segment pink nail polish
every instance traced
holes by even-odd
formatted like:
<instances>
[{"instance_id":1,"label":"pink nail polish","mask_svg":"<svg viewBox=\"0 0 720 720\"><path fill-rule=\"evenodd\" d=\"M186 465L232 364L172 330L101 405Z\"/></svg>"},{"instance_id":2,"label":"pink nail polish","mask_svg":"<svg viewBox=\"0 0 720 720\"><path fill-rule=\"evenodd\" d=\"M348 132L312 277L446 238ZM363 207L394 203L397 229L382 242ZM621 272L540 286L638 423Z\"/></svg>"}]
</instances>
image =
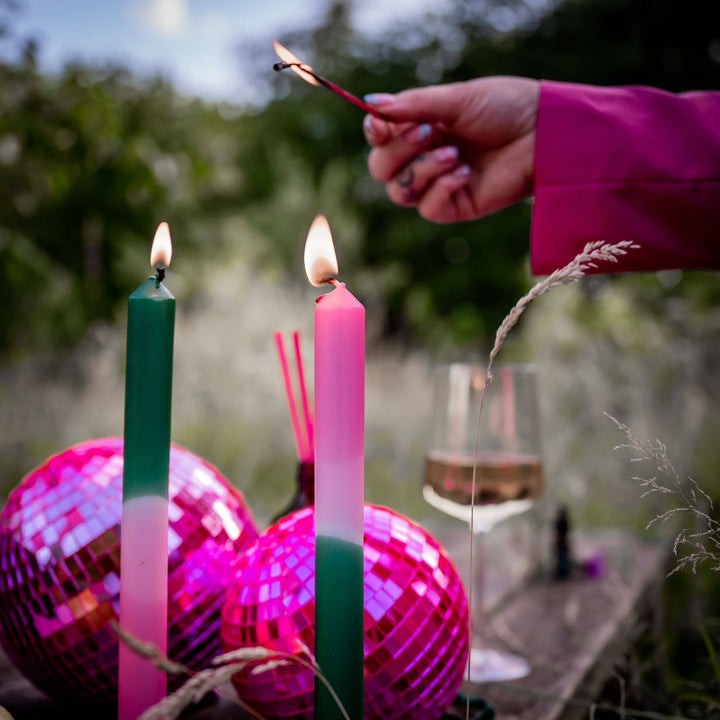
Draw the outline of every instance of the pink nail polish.
<instances>
[{"instance_id":1,"label":"pink nail polish","mask_svg":"<svg viewBox=\"0 0 720 720\"><path fill-rule=\"evenodd\" d=\"M458 178L464 179L470 177L472 173L472 170L469 165L463 164L453 170L452 175Z\"/></svg>"},{"instance_id":2,"label":"pink nail polish","mask_svg":"<svg viewBox=\"0 0 720 720\"><path fill-rule=\"evenodd\" d=\"M458 149L454 146L446 146L437 149L432 152L433 159L437 162L444 163L455 161L458 157Z\"/></svg>"}]
</instances>

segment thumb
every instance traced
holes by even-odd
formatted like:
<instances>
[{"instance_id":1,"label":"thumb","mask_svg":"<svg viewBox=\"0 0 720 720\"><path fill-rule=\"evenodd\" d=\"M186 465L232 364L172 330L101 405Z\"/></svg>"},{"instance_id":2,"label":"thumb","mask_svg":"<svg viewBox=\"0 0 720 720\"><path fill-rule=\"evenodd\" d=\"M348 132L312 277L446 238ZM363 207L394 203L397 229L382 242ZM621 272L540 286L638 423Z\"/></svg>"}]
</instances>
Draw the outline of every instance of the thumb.
<instances>
[{"instance_id":1,"label":"thumb","mask_svg":"<svg viewBox=\"0 0 720 720\"><path fill-rule=\"evenodd\" d=\"M412 89L403 91L396 94L376 93L365 96L364 101L378 109L385 119L394 122L411 122L444 123L449 126L454 125L461 117L468 106L468 90L466 81Z\"/></svg>"}]
</instances>

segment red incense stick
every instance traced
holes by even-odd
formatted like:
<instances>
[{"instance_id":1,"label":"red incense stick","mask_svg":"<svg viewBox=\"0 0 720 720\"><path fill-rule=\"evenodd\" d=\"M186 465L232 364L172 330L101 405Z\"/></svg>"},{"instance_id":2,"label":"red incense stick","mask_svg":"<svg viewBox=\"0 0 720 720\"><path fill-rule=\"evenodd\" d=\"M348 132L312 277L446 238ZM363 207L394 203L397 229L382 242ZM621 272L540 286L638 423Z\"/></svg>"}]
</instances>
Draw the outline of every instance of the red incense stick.
<instances>
[{"instance_id":1,"label":"red incense stick","mask_svg":"<svg viewBox=\"0 0 720 720\"><path fill-rule=\"evenodd\" d=\"M281 332L276 332L274 337L281 366L284 381L289 412L295 438L298 455L300 461L304 462L312 459L312 453L309 453L305 443L299 420L290 374L289 365L285 349L283 338Z\"/></svg>"},{"instance_id":2,"label":"red incense stick","mask_svg":"<svg viewBox=\"0 0 720 720\"><path fill-rule=\"evenodd\" d=\"M300 342L300 336L298 331L294 331L293 338L298 376L298 382L300 393L306 433L308 445L309 460L314 457L314 434L313 421L310 409L305 379Z\"/></svg>"}]
</instances>

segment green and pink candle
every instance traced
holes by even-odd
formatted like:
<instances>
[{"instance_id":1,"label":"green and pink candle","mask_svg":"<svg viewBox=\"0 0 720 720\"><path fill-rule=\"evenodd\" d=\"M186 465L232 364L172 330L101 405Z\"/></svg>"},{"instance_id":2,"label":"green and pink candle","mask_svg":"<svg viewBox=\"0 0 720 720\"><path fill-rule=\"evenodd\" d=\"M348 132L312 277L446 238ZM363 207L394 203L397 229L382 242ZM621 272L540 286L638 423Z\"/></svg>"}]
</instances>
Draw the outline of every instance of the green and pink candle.
<instances>
[{"instance_id":1,"label":"green and pink candle","mask_svg":"<svg viewBox=\"0 0 720 720\"><path fill-rule=\"evenodd\" d=\"M323 216L317 216L310 229L305 248L305 269L311 284L318 287L328 283L334 286L333 290L317 299L315 313L315 407L314 430L315 462L315 545L316 555L315 658L352 720L363 720L363 606L364 403L365 309L337 278L338 268L329 225ZM316 679L315 688L315 720L334 720L343 716L324 684Z\"/></svg>"},{"instance_id":2,"label":"green and pink candle","mask_svg":"<svg viewBox=\"0 0 720 720\"><path fill-rule=\"evenodd\" d=\"M121 542L120 626L138 640L154 644L164 654L167 648L168 507L168 496L175 299L163 283L166 268L170 263L172 251L169 229L165 222L157 228L151 251L151 265L156 271L129 298L128 310L124 447L123 503ZM118 720L134 720L166 695L166 675L121 643L119 661Z\"/></svg>"}]
</instances>

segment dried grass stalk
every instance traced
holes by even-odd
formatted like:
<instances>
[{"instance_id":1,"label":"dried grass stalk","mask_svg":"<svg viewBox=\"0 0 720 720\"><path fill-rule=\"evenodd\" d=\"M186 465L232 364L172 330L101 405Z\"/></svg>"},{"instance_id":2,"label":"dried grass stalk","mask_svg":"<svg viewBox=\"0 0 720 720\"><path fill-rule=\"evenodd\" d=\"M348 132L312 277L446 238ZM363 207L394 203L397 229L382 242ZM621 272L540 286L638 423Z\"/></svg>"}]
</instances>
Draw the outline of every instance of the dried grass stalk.
<instances>
[{"instance_id":1,"label":"dried grass stalk","mask_svg":"<svg viewBox=\"0 0 720 720\"><path fill-rule=\"evenodd\" d=\"M631 477L643 488L642 498L655 493L663 494L676 503L674 507L651 519L645 529L664 523L680 515L688 516L697 529L682 528L674 539L673 552L678 561L667 575L689 568L694 574L699 564L710 561L712 570L720 572L720 523L710 515L714 508L710 497L692 477L681 479L669 457L665 444L658 440L654 442L639 440L627 426L609 414L604 413L625 435L627 442L615 449L629 449L637 453L631 462L649 462L661 475Z\"/></svg>"},{"instance_id":2,"label":"dried grass stalk","mask_svg":"<svg viewBox=\"0 0 720 720\"><path fill-rule=\"evenodd\" d=\"M213 658L210 667L195 673L182 664L174 662L161 653L155 645L140 641L121 627L115 620L110 624L123 643L140 656L150 659L156 667L170 674L184 673L191 676L181 687L144 712L138 720L176 720L188 706L199 703L207 693L216 690L232 680L233 675L249 666L251 674L260 674L294 662L310 670L327 688L345 720L351 720L341 701L320 668L308 647L300 641L298 654L273 651L263 647L250 647L240 648ZM256 720L265 720L262 715L239 698L233 700Z\"/></svg>"},{"instance_id":3,"label":"dried grass stalk","mask_svg":"<svg viewBox=\"0 0 720 720\"><path fill-rule=\"evenodd\" d=\"M472 608L474 579L474 557L473 548L474 526L474 499L476 495L476 486L477 464L482 418L487 389L492 380L492 366L494 360L502 348L510 332L531 302L554 288L570 284L579 280L591 269L597 268L599 263L605 262L616 263L618 258L626 254L628 250L640 247L629 240L612 244L601 241L587 243L582 251L567 265L555 271L532 287L513 307L497 329L494 344L490 351L481 398L478 418L472 478L471 495L472 499L470 525L469 590L469 604ZM468 624L469 647L472 647L472 616ZM469 697L466 708L466 720L470 718ZM467 682L470 683L470 668L468 663Z\"/></svg>"}]
</instances>

